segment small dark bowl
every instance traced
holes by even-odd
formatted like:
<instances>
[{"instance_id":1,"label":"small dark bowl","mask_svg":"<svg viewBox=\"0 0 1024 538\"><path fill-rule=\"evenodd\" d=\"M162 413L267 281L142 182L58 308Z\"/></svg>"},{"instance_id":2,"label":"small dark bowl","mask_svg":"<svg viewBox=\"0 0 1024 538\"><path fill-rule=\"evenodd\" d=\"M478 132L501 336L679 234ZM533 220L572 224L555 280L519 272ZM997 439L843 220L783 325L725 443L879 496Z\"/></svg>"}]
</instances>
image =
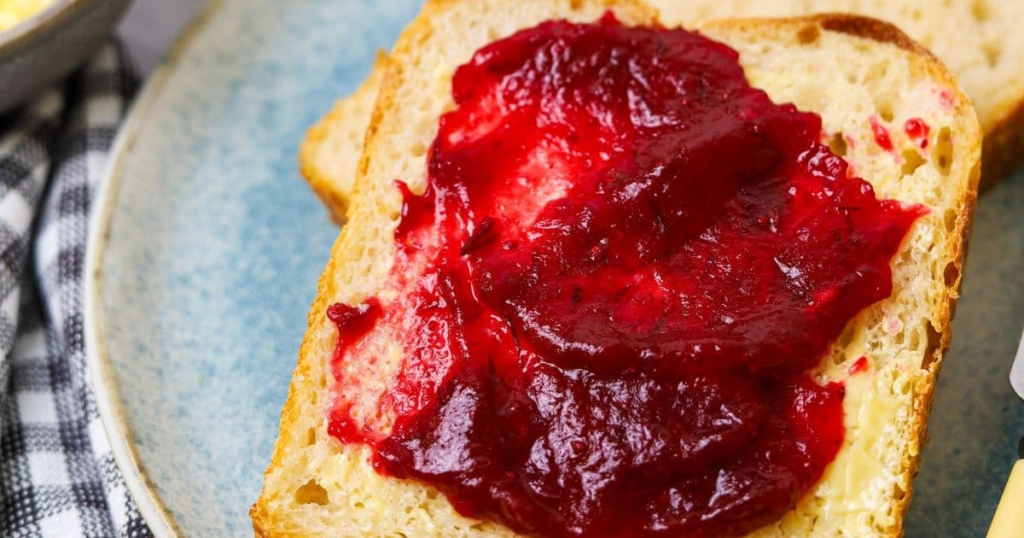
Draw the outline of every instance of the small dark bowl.
<instances>
[{"instance_id":1,"label":"small dark bowl","mask_svg":"<svg viewBox=\"0 0 1024 538\"><path fill-rule=\"evenodd\" d=\"M85 60L110 35L129 5L131 0L57 0L54 4L18 25L0 33L0 113L9 110L66 75Z\"/></svg>"}]
</instances>

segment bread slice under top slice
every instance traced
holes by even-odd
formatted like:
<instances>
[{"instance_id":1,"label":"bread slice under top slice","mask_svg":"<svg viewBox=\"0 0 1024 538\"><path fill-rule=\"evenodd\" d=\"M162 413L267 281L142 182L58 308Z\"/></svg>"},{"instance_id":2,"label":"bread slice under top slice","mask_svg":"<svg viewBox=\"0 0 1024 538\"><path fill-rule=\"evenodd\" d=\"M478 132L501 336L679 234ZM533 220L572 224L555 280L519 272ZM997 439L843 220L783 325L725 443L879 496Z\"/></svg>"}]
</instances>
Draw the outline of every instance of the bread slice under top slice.
<instances>
[{"instance_id":1,"label":"bread slice under top slice","mask_svg":"<svg viewBox=\"0 0 1024 538\"><path fill-rule=\"evenodd\" d=\"M972 101L984 132L983 153L984 172L979 189L983 192L1024 162L1024 78L1019 71L1024 59L1024 32L1017 31L1015 25L1024 19L1024 2L1017 0L960 0L951 2L872 0L646 0L660 11L660 19L667 25L692 25L695 21L731 17L781 17L826 12L859 14L891 22L917 41L934 52L956 77ZM354 93L337 101L332 109L311 128L302 144L299 156L301 172L336 220L343 221L371 109L383 77L384 62L378 61L373 72ZM890 120L884 123L897 130L900 126Z\"/></svg>"},{"instance_id":2,"label":"bread slice under top slice","mask_svg":"<svg viewBox=\"0 0 1024 538\"><path fill-rule=\"evenodd\" d=\"M353 93L337 100L331 110L307 131L300 144L298 157L301 173L311 188L322 200L336 223L342 224L345 220L348 203L354 184L359 158L362 152L365 132L370 120L386 69L387 58L382 51L378 55L370 74Z\"/></svg>"},{"instance_id":3,"label":"bread slice under top slice","mask_svg":"<svg viewBox=\"0 0 1024 538\"><path fill-rule=\"evenodd\" d=\"M866 309L852 321L815 372L819 380L845 380L844 417L846 442L820 482L779 521L754 533L758 536L859 536L900 534L922 443L936 375L950 340L950 324L979 175L980 131L971 105L941 63L889 24L851 16L820 16L810 18L706 22L700 31L735 48L752 85L765 89L775 102L788 102L822 115L824 135L851 164L855 173L871 182L880 197L927 205L929 213L916 222L893 261L893 296ZM394 230L400 218L401 197L392 180L402 177L416 193L425 188L427 150L436 135L438 116L451 108L450 83L454 69L485 44L550 18L593 22L609 7L625 25L654 23L654 15L640 4L607 0L530 0L518 2L433 0L399 38L367 134L350 213L319 284L263 490L251 513L258 536L512 536L505 526L461 517L438 491L417 482L383 477L372 469L367 448L339 443L326 432L333 390L330 359L336 343L336 327L325 317L328 305L338 302L356 305L379 291L394 260ZM871 121L889 114L894 124L918 117L932 127L926 152L899 131L892 130L893 152L882 151L874 141ZM370 403L396 369L401 350L346 360L375 365L358 379ZM866 373L850 376L850 366L861 357L869 358ZM376 341L384 349L394 342Z\"/></svg>"}]
</instances>

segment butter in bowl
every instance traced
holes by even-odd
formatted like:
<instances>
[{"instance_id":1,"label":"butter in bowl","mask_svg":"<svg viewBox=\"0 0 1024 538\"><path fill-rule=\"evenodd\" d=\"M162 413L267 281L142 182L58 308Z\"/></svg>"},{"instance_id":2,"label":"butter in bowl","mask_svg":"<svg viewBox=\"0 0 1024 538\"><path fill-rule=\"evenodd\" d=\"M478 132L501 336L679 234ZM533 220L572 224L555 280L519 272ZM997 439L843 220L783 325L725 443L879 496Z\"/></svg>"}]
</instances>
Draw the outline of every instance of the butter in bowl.
<instances>
[{"instance_id":1,"label":"butter in bowl","mask_svg":"<svg viewBox=\"0 0 1024 538\"><path fill-rule=\"evenodd\" d=\"M0 113L7 112L44 88L64 77L85 60L110 34L130 3L130 0L0 0Z\"/></svg>"}]
</instances>

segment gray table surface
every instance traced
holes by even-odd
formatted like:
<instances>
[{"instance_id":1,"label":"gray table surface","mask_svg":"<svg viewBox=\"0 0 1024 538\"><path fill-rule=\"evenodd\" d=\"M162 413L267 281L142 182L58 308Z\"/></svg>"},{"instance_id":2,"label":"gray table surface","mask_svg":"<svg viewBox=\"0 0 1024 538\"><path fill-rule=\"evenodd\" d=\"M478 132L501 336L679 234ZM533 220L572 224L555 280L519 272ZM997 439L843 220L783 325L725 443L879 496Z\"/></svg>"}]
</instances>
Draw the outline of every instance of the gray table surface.
<instances>
[{"instance_id":1,"label":"gray table surface","mask_svg":"<svg viewBox=\"0 0 1024 538\"><path fill-rule=\"evenodd\" d=\"M135 0L132 6L119 27L118 33L127 45L129 51L141 74L145 75L157 64L177 35L193 16L206 4L206 0Z\"/></svg>"}]
</instances>

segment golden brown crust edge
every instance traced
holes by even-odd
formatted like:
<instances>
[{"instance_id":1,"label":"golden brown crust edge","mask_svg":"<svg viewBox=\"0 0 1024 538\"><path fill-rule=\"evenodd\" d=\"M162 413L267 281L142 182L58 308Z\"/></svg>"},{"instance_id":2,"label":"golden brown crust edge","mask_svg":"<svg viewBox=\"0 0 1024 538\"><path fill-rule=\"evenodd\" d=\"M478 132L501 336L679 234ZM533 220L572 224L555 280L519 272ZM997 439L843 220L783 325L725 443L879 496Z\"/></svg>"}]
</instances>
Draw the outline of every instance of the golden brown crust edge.
<instances>
[{"instance_id":1,"label":"golden brown crust edge","mask_svg":"<svg viewBox=\"0 0 1024 538\"><path fill-rule=\"evenodd\" d=\"M955 313L976 205L980 174L981 148L976 146L973 151L977 157L970 173L968 185L957 197L962 201L955 227L954 240L945 256L955 269L955 276L946 282L948 292L944 310L939 313L938 342L930 342L925 355L926 364L921 364L925 378L915 385L914 409L916 449L915 454L905 454L902 466L905 471L901 481L910 486L897 500L897 523L894 530L894 536L903 536L903 521L913 496L913 482L919 472L921 452L929 440L927 424L934 402L933 397L943 360L951 345L952 333L952 321Z\"/></svg>"},{"instance_id":2,"label":"golden brown crust edge","mask_svg":"<svg viewBox=\"0 0 1024 538\"><path fill-rule=\"evenodd\" d=\"M979 188L979 192L984 192L995 186L1002 179L1024 164L1024 101L1017 103L1006 112L994 125L986 126L986 133L982 153L983 171Z\"/></svg>"},{"instance_id":3,"label":"golden brown crust edge","mask_svg":"<svg viewBox=\"0 0 1024 538\"><path fill-rule=\"evenodd\" d=\"M292 439L296 432L284 426L297 422L303 403L300 399L304 392L302 386L309 383L305 380L315 375L314 364L311 360L298 360L289 385L288 397L282 410L278 438L275 443L271 459L264 474L265 477L281 466L285 458L285 451L295 443ZM322 325L326 320L328 280L338 264L338 258L335 254L350 228L345 226L332 247L331 257L318 282L317 294L307 316L308 327L299 350L299 358L312 356L311 349L315 347L316 332L314 328ZM282 531L285 526L281 519L268 511L266 492L262 490L260 497L250 510L250 517L252 521L255 535L262 537L279 537L302 536L302 533Z\"/></svg>"},{"instance_id":4,"label":"golden brown crust edge","mask_svg":"<svg viewBox=\"0 0 1024 538\"><path fill-rule=\"evenodd\" d=\"M908 36L896 26L887 22L873 18L842 13L824 13L810 16L811 20L817 21L820 26L826 30L847 34L884 43L889 43L908 51L927 57L932 61L941 63L930 50L922 46Z\"/></svg>"},{"instance_id":5,"label":"golden brown crust edge","mask_svg":"<svg viewBox=\"0 0 1024 538\"><path fill-rule=\"evenodd\" d=\"M348 200L342 191L333 187L333 182L331 178L324 174L316 163L314 155L329 136L329 125L337 121L341 121L343 103L339 101L334 107L315 124L308 129L305 136L300 144L298 153L299 171L311 189L321 200L328 210L333 221L340 226L345 222L345 215L347 211Z\"/></svg>"},{"instance_id":6,"label":"golden brown crust edge","mask_svg":"<svg viewBox=\"0 0 1024 538\"><path fill-rule=\"evenodd\" d=\"M800 25L817 26L819 30L824 30L839 33L892 45L925 58L932 66L939 79L959 89L959 85L941 62L931 51L914 41L895 25L875 18L845 13L820 13L811 15L784 17L747 17L741 16L701 21L694 26L698 29L716 27L748 28L762 25L767 21L777 24L782 28L792 25ZM808 40L814 40L813 34L808 36Z\"/></svg>"}]
</instances>

